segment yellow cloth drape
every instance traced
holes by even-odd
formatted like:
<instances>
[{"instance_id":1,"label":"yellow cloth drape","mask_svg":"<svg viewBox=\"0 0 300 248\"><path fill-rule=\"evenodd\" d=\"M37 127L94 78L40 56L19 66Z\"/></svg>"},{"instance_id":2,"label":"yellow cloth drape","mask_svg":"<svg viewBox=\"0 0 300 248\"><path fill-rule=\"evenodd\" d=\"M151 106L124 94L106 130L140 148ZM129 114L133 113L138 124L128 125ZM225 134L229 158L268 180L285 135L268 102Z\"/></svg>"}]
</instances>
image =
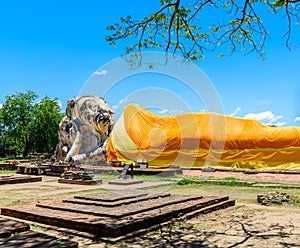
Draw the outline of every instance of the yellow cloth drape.
<instances>
[{"instance_id":1,"label":"yellow cloth drape","mask_svg":"<svg viewBox=\"0 0 300 248\"><path fill-rule=\"evenodd\" d=\"M202 167L207 163L213 163L218 166L229 168L240 168L245 169L249 168L262 169L300 169L300 127L272 127L264 125L257 121L209 113L191 113L174 116L158 116L146 110L135 104L131 104L126 107L122 115L115 125L110 138L108 148L108 161L121 161L125 162L134 161L141 159L148 162L151 167L164 167L174 164L184 167Z\"/></svg>"}]
</instances>

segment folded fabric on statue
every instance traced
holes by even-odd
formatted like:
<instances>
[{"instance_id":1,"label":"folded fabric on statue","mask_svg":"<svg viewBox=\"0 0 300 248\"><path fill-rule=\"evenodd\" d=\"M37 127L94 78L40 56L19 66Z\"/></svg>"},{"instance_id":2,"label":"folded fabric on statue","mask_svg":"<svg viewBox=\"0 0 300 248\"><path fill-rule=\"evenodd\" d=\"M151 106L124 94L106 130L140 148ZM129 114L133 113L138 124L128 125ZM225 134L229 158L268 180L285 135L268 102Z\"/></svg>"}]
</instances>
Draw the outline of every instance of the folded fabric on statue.
<instances>
[{"instance_id":1,"label":"folded fabric on statue","mask_svg":"<svg viewBox=\"0 0 300 248\"><path fill-rule=\"evenodd\" d=\"M108 161L134 162L138 160L147 161L150 167L166 167L173 164L183 167L193 167L197 168L212 164L213 166L239 169L280 169L284 170L293 169L300 169L300 127L271 127L254 120L239 118L212 113L190 113L173 116L160 116L152 113L135 104L130 104L125 109L122 115L116 123L113 129L108 145Z\"/></svg>"}]
</instances>

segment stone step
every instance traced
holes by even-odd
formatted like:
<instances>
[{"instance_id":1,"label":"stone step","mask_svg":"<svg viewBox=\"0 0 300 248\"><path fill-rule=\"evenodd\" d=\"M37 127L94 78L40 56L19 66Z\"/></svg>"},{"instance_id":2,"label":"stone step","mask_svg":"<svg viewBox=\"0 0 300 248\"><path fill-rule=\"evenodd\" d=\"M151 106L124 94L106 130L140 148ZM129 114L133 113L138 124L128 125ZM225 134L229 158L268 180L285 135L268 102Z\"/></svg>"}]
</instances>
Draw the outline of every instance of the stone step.
<instances>
[{"instance_id":1,"label":"stone step","mask_svg":"<svg viewBox=\"0 0 300 248\"><path fill-rule=\"evenodd\" d=\"M36 232L30 231L30 227L29 224L6 218L0 217L0 248L23 247L54 247L58 248L67 247L78 247L78 243L69 240L56 238L56 237Z\"/></svg>"},{"instance_id":2,"label":"stone step","mask_svg":"<svg viewBox=\"0 0 300 248\"><path fill-rule=\"evenodd\" d=\"M128 199L136 198L144 196L146 196L149 194L146 192L137 191L131 190L132 191L123 190L119 190L121 191L107 192L101 192L90 194L75 196L74 197L75 199L79 199L95 201L106 202L113 202L122 201Z\"/></svg>"},{"instance_id":3,"label":"stone step","mask_svg":"<svg viewBox=\"0 0 300 248\"><path fill-rule=\"evenodd\" d=\"M108 210L107 207L98 206L92 205L85 205L84 207L80 204L69 203L62 200L55 200L45 201L42 203L37 203L36 206L38 207L64 211L79 213L87 214L106 217L117 218L121 218L139 213L148 211L159 208L166 207L170 205L174 205L191 201L199 200L203 198L203 196L177 195L169 195L168 199L162 198L148 199L148 202L134 202L129 205L126 205Z\"/></svg>"},{"instance_id":4,"label":"stone step","mask_svg":"<svg viewBox=\"0 0 300 248\"><path fill-rule=\"evenodd\" d=\"M167 197L171 195L168 193L154 193L144 196L137 197L135 198L131 198L113 202L109 202L105 201L103 202L100 200L96 201L95 199L91 200L82 199L69 199L63 200L63 202L77 204L88 205L101 206L105 207L109 207L113 208L114 207L118 207L122 205L126 205L139 202L150 200L154 199Z\"/></svg>"},{"instance_id":5,"label":"stone step","mask_svg":"<svg viewBox=\"0 0 300 248\"><path fill-rule=\"evenodd\" d=\"M78 243L73 241L63 239L59 239L53 236L51 236L41 233L31 231L27 231L23 233L4 240L0 240L0 247L2 248L23 247L41 247L62 248L76 248L78 247Z\"/></svg>"},{"instance_id":6,"label":"stone step","mask_svg":"<svg viewBox=\"0 0 300 248\"><path fill-rule=\"evenodd\" d=\"M3 218L0 217L0 227L1 225L0 232L0 238L7 238L14 234L22 232L27 231L30 229L30 226L27 224L12 220Z\"/></svg>"},{"instance_id":7,"label":"stone step","mask_svg":"<svg viewBox=\"0 0 300 248\"><path fill-rule=\"evenodd\" d=\"M187 219L189 219L202 214L205 214L222 209L229 208L227 207L235 206L235 200L229 200L228 198L228 200L213 204L203 208L195 210L195 211L188 213L184 216Z\"/></svg>"}]
</instances>

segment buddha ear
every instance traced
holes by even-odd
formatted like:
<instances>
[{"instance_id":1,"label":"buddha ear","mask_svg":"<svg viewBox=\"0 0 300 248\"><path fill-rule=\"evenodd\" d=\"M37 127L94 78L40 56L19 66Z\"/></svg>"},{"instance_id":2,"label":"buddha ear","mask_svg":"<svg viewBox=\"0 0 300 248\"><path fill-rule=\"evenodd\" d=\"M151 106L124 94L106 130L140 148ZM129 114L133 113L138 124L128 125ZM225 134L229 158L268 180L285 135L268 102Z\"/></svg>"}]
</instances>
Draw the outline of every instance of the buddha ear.
<instances>
[{"instance_id":1,"label":"buddha ear","mask_svg":"<svg viewBox=\"0 0 300 248\"><path fill-rule=\"evenodd\" d=\"M72 100L67 101L66 113L66 117L67 115L70 119L71 117L71 109L74 108L75 104L75 102L72 98Z\"/></svg>"},{"instance_id":2,"label":"buddha ear","mask_svg":"<svg viewBox=\"0 0 300 248\"><path fill-rule=\"evenodd\" d=\"M100 99L105 103L106 109L110 114L114 114L115 113L109 106L103 97L99 97L99 99Z\"/></svg>"},{"instance_id":3,"label":"buddha ear","mask_svg":"<svg viewBox=\"0 0 300 248\"><path fill-rule=\"evenodd\" d=\"M114 114L115 113L107 104L108 109L107 109L110 114Z\"/></svg>"},{"instance_id":4,"label":"buddha ear","mask_svg":"<svg viewBox=\"0 0 300 248\"><path fill-rule=\"evenodd\" d=\"M71 108L73 108L75 106L75 102L72 98L72 100L69 100L67 103L67 105Z\"/></svg>"}]
</instances>

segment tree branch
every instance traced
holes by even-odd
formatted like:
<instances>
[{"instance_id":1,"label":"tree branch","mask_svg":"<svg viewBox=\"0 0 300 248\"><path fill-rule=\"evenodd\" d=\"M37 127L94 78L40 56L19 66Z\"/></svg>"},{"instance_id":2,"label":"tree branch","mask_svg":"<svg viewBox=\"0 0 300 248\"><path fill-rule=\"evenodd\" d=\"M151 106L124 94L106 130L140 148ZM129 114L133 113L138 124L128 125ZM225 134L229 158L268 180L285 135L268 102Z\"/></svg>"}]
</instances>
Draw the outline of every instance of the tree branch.
<instances>
[{"instance_id":1,"label":"tree branch","mask_svg":"<svg viewBox=\"0 0 300 248\"><path fill-rule=\"evenodd\" d=\"M161 8L154 13L140 20L134 20L129 16L126 18L121 18L121 24L115 24L106 28L114 32L111 36L107 36L106 39L110 44L115 46L117 41L123 40L135 36L138 38L132 46L127 47L126 54L136 52L142 55L142 49L162 49L167 53L171 50L175 55L178 51L184 58L195 60L204 56L203 53L217 51L221 46L230 49L230 54L240 51L243 55L254 51L264 58L264 48L268 33L257 11L257 7L261 8L263 3L271 11L270 14L277 14L283 11L287 19L287 32L282 36L286 38L286 46L290 49L291 32L294 20L299 21L300 13L300 0L266 0L266 2L260 2L249 0L244 0L241 5L234 0L229 0L227 2L216 0L190 0L192 4L184 4L179 0L169 0L167 1L161 1ZM201 10L206 11L215 11L217 17L222 16L223 20L212 22L209 17L206 21L205 16L201 16L202 25L195 23L202 12ZM161 48L161 44L165 44L164 48ZM222 15L222 9L226 16Z\"/></svg>"}]
</instances>

